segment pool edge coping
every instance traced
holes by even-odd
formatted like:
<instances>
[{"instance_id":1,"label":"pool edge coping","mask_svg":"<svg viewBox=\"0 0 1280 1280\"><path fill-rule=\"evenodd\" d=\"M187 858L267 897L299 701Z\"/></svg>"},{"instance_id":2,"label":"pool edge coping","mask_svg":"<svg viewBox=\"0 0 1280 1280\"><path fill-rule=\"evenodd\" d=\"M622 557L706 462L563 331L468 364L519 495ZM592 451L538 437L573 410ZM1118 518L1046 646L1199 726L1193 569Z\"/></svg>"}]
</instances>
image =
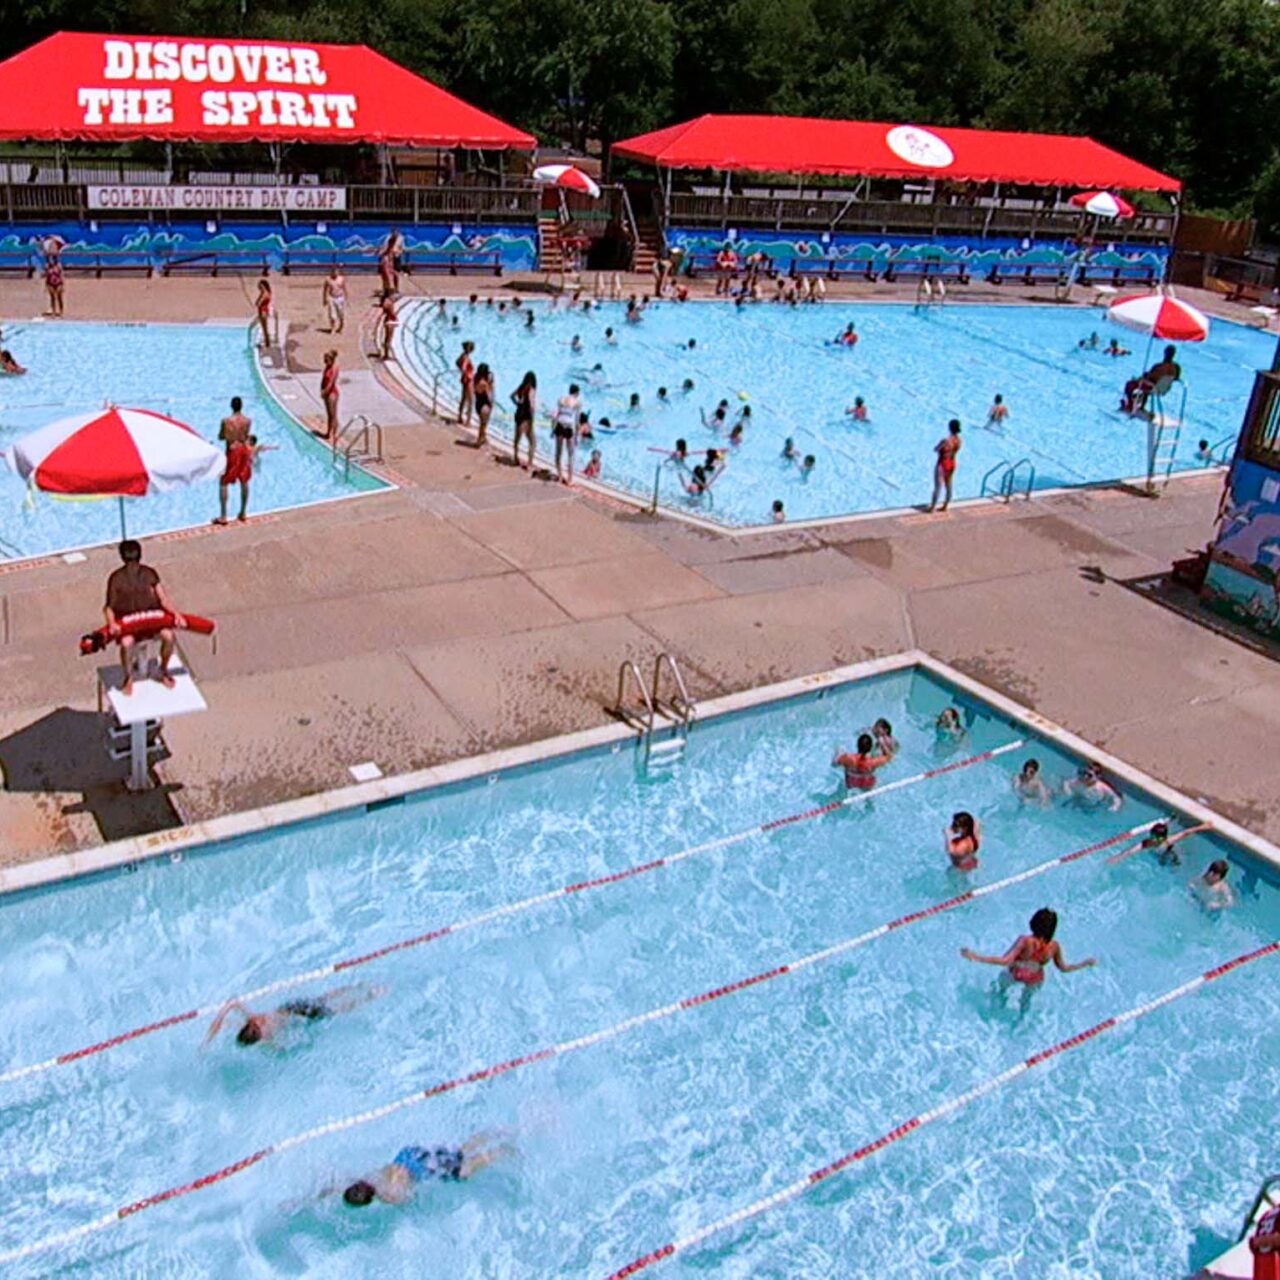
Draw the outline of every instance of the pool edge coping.
<instances>
[{"instance_id":1,"label":"pool edge coping","mask_svg":"<svg viewBox=\"0 0 1280 1280\"><path fill-rule=\"evenodd\" d=\"M453 760L363 783L357 783L67 853L0 868L0 897L138 864L193 847L225 841L405 797L421 792L636 739L637 730L619 721ZM1024 726L1072 754L1097 760L1115 775L1183 815L1212 825L1214 831L1280 870L1280 847L1027 707L919 649L908 650L723 695L698 705L698 720L710 719L776 702L820 689L905 670L920 669L966 692L1014 722Z\"/></svg>"}]
</instances>

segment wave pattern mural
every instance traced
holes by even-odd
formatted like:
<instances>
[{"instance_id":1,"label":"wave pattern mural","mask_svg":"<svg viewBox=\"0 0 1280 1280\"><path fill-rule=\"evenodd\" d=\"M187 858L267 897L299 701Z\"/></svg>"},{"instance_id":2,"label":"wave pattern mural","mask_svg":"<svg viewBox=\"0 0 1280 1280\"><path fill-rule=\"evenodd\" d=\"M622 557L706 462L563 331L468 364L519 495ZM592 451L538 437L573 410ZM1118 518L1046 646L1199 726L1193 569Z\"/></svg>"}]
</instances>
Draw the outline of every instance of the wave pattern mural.
<instances>
[{"instance_id":1,"label":"wave pattern mural","mask_svg":"<svg viewBox=\"0 0 1280 1280\"><path fill-rule=\"evenodd\" d=\"M741 257L759 252L770 256L779 270L790 271L792 264L835 259L842 264L867 265L878 275L895 261L935 261L941 264L964 264L973 278L980 278L997 266L1004 268L1060 265L1076 260L1077 250L1066 240L1031 241L1012 237L967 238L942 236L925 238L909 235L879 235L873 238L855 233L834 233L825 239L812 233L739 230L734 238L702 229L668 228L668 244L705 259L729 243ZM1087 259L1093 269L1146 268L1161 275L1169 252L1165 245L1119 243L1094 250Z\"/></svg>"},{"instance_id":2,"label":"wave pattern mural","mask_svg":"<svg viewBox=\"0 0 1280 1280\"><path fill-rule=\"evenodd\" d=\"M244 251L266 254L277 269L282 264L284 249L355 254L377 249L396 225L405 238L407 248L459 254L500 254L504 271L525 271L536 267L537 235L535 226L513 225L499 228L460 224L330 223L322 232L314 222L286 227L263 223L218 221L211 230L202 222L156 224L108 221L93 222L53 221L39 224L0 224L0 254L28 253L37 256L40 240L51 233L60 235L72 252L134 254L139 262L159 267L167 254Z\"/></svg>"}]
</instances>

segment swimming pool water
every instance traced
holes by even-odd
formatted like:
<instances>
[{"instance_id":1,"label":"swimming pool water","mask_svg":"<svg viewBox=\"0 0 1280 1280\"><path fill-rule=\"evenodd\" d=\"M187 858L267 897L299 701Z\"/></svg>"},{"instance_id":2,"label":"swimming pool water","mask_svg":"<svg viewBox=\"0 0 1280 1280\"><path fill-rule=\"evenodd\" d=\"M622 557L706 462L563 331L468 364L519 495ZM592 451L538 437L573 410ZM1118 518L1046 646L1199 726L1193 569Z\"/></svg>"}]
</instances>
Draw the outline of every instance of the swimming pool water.
<instances>
[{"instance_id":1,"label":"swimming pool water","mask_svg":"<svg viewBox=\"0 0 1280 1280\"><path fill-rule=\"evenodd\" d=\"M1123 382L1143 367L1147 339L1108 322L1100 311L1048 306L947 305L920 312L910 305L832 302L812 307L665 302L649 308L638 326L625 323L623 304L604 303L586 313L523 303L537 318L529 331L520 313L454 302L455 328L425 303L406 304L400 355L411 376L426 382L444 357L450 395L457 382L451 367L464 338L476 342L475 358L497 371L498 426L509 429L509 396L527 368L537 372L541 406L548 411L575 380L594 421L606 416L619 431L596 433L606 482L647 498L653 493L656 466L679 437L687 441L693 464L709 447L727 448L728 428L718 434L702 424L722 398L730 402L730 422L748 406L752 420L709 500L688 498L670 466L660 476L662 502L734 526L768 523L775 498L792 520L904 507L930 500L935 445L953 416L963 421L964 443L955 480L955 497L978 497L984 475L1002 461L1031 460L1037 489L1146 475L1147 426L1116 412ZM1178 346L1189 395L1175 469L1203 466L1193 457L1201 437L1213 445L1236 435L1256 369L1269 365L1274 338L1215 318L1207 343ZM1076 346L1095 330L1104 343L1116 335L1134 354L1117 360ZM817 463L808 478L780 456L787 436ZM1004 433L983 426L997 392L1011 410ZM851 320L861 339L853 351L830 344ZM858 395L866 399L871 421L857 424L844 413ZM550 451L550 428L539 424L540 446ZM590 370L599 362L604 385L590 385ZM628 412L629 398L639 392L640 413ZM668 388L669 406L658 404L658 387ZM575 334L583 340L580 354L569 347ZM617 345L606 343L605 328L613 328ZM687 378L696 384L688 395L679 390Z\"/></svg>"},{"instance_id":2,"label":"swimming pool water","mask_svg":"<svg viewBox=\"0 0 1280 1280\"><path fill-rule=\"evenodd\" d=\"M1191 901L1185 883L1224 849L1196 836L1176 871L1139 856L1113 869L1094 856L899 931L845 956L553 1061L540 1062L270 1159L241 1175L12 1269L18 1276L601 1277L678 1233L731 1211L1046 1046L1276 936L1278 891L1235 864L1241 906L1210 918ZM1042 742L834 814L378 960L350 976L386 985L386 995L275 1052L239 1048L227 1034L202 1052L203 1025L187 1023L57 1071L0 1087L0 1249L46 1235L214 1169L311 1126L760 971L955 894L962 881L943 866L940 830L958 807L984 822L981 884L1136 825L1157 812L1132 794L1119 814L1018 809L1009 777L1032 750L1059 779L1074 763ZM685 758L665 781L639 776L631 748L590 754L295 828L0 904L0 1069L35 1061L209 1000L387 944L533 893L618 870L809 806L832 793L831 748L883 713L904 745L885 782L1025 736L969 701L969 740L945 751L934 741L933 720L952 692L912 670L696 726ZM863 1163L802 1199L653 1272L674 1277L1142 1277L1185 1275L1197 1231L1228 1237L1274 1154L1272 1117L1280 1073L1280 990L1267 960L1084 1047ZM281 1207L384 1163L403 1145L449 1143L494 1125L515 1129L520 1155L461 1186L431 1184L408 1208L352 1211L333 1200ZM1046 902L1061 912L1059 936L1069 960L1097 955L1096 969L1050 976L1026 1007L992 995L995 970L962 962L959 946L1001 951Z\"/></svg>"},{"instance_id":3,"label":"swimming pool water","mask_svg":"<svg viewBox=\"0 0 1280 1280\"><path fill-rule=\"evenodd\" d=\"M333 466L328 450L287 417L258 380L244 327L221 325L98 324L60 321L4 325L5 344L29 373L0 378L0 453L27 433L59 418L110 404L159 410L178 418L212 441L234 395L240 395L261 444L274 446L263 455L250 490L251 515L386 487L380 480L353 467L349 481ZM29 496L24 481L0 462L0 560L22 558L113 541L120 536L117 501L69 501L38 493ZM126 502L127 528L137 536L208 523L218 512L217 478L203 484ZM228 495L232 518L238 509L238 485Z\"/></svg>"}]
</instances>

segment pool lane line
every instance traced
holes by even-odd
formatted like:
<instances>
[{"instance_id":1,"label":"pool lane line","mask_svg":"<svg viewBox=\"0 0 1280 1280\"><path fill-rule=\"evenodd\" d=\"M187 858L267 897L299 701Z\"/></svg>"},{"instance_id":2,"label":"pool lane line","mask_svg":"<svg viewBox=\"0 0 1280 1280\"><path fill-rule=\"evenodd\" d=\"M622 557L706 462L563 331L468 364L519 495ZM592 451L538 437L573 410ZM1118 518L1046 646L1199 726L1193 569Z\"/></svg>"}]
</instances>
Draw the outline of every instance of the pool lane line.
<instances>
[{"instance_id":1,"label":"pool lane line","mask_svg":"<svg viewBox=\"0 0 1280 1280\"><path fill-rule=\"evenodd\" d=\"M1280 941L1275 941L1208 970L1151 1000L1125 1010L1032 1055L966 1091L897 1125L877 1138L800 1177L771 1194L654 1249L610 1274L607 1280L623 1280L696 1247L712 1237L735 1228L749 1220L805 1195L810 1189L925 1126L957 1112L1062 1053L1078 1047L1111 1030L1141 1018L1239 968L1280 951Z\"/></svg>"},{"instance_id":2,"label":"pool lane line","mask_svg":"<svg viewBox=\"0 0 1280 1280\"><path fill-rule=\"evenodd\" d=\"M989 885L963 893L929 907L908 914L800 958L623 1019L615 1024L438 1082L376 1108L331 1120L262 1148L241 1159L189 1181L139 1199L70 1230L0 1252L0 1265L10 1263L110 1227L137 1213L221 1182L272 1156L322 1138L360 1126L466 1086L492 1080L538 1062L559 1058L616 1038L636 1028L674 1016L850 952L888 934L1044 872L1056 866L1075 861L1143 833L1156 824L1153 820ZM1244 961L1234 961L1218 970L1224 972Z\"/></svg>"},{"instance_id":3,"label":"pool lane line","mask_svg":"<svg viewBox=\"0 0 1280 1280\"><path fill-rule=\"evenodd\" d=\"M170 1027L214 1014L233 1000L244 1004L314 981L340 974L394 953L419 947L444 937L523 912L565 897L605 887L807 820L997 757L1026 745L1019 739L997 748L835 800L824 805L768 822L609 874L576 882L491 909L436 929L260 986L250 991L166 1017L72 1051L0 1073L0 1086L93 1056Z\"/></svg>"}]
</instances>

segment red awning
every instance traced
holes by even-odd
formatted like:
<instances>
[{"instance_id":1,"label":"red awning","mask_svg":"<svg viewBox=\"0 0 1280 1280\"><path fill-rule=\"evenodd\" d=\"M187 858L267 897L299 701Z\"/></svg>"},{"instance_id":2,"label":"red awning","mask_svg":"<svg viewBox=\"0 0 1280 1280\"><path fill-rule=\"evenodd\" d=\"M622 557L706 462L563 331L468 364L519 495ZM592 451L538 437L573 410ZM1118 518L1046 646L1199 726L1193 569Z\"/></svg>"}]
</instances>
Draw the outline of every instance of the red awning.
<instances>
[{"instance_id":1,"label":"red awning","mask_svg":"<svg viewBox=\"0 0 1280 1280\"><path fill-rule=\"evenodd\" d=\"M614 153L664 167L800 174L827 174L1149 190L1178 192L1181 182L1085 137L776 116L706 115L693 120L617 143Z\"/></svg>"},{"instance_id":2,"label":"red awning","mask_svg":"<svg viewBox=\"0 0 1280 1280\"><path fill-rule=\"evenodd\" d=\"M241 142L388 143L397 145L533 148L537 140L466 103L365 46L159 37L141 38L65 32L51 36L0 64L0 139Z\"/></svg>"}]
</instances>

